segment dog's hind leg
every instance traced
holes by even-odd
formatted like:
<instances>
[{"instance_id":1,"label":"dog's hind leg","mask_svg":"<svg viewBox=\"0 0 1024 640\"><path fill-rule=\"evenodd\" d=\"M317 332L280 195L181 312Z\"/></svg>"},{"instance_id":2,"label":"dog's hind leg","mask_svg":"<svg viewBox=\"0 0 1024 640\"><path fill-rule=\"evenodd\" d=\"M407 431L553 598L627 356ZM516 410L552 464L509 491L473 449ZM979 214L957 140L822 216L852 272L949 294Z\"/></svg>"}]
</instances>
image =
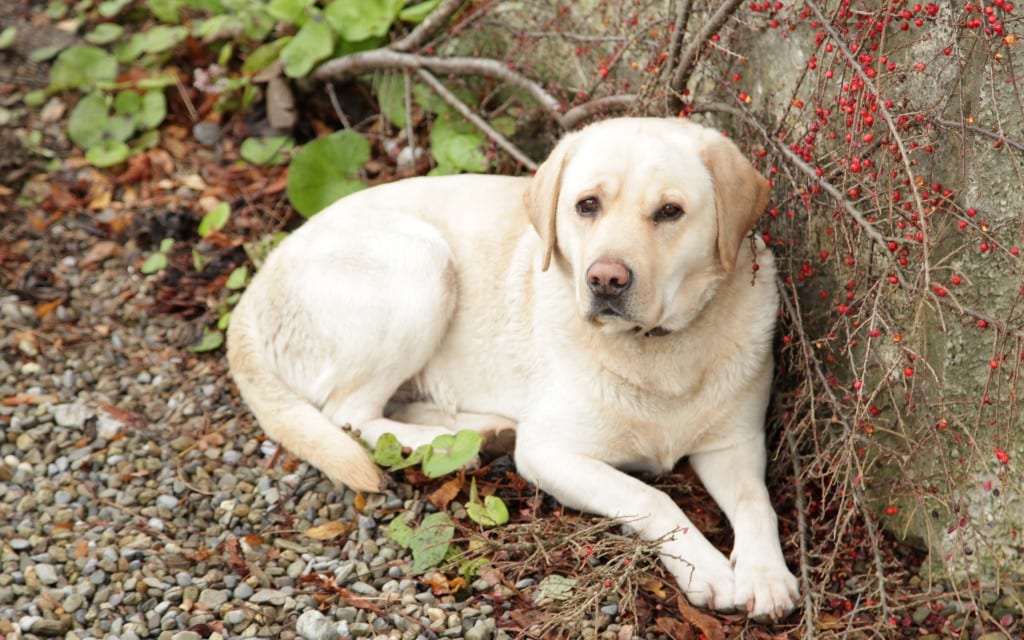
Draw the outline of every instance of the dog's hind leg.
<instances>
[{"instance_id":1,"label":"dog's hind leg","mask_svg":"<svg viewBox=\"0 0 1024 640\"><path fill-rule=\"evenodd\" d=\"M477 431L484 439L484 449L494 452L511 452L517 423L513 420L499 415L458 411L453 413L427 402L413 402L400 405L388 416L393 420L408 424L434 424L444 426L452 432L463 430Z\"/></svg>"}]
</instances>

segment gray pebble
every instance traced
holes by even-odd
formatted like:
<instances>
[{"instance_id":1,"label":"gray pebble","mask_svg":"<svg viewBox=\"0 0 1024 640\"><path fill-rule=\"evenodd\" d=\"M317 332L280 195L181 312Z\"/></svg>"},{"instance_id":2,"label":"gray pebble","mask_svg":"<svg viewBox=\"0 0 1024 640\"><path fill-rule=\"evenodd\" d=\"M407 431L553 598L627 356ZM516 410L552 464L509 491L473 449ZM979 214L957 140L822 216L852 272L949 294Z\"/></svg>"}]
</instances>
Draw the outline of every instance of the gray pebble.
<instances>
[{"instance_id":1,"label":"gray pebble","mask_svg":"<svg viewBox=\"0 0 1024 640\"><path fill-rule=\"evenodd\" d=\"M45 563L35 564L35 573L40 583L47 586L51 586L57 584L59 577L53 565Z\"/></svg>"},{"instance_id":2,"label":"gray pebble","mask_svg":"<svg viewBox=\"0 0 1024 640\"><path fill-rule=\"evenodd\" d=\"M322 615L318 610L313 609L307 611L300 615L296 622L296 632L301 636L307 640L338 640L339 634L336 625Z\"/></svg>"},{"instance_id":3,"label":"gray pebble","mask_svg":"<svg viewBox=\"0 0 1024 640\"><path fill-rule=\"evenodd\" d=\"M225 590L208 588L202 590L199 594L198 602L212 611L217 611L228 600L230 593Z\"/></svg>"},{"instance_id":4,"label":"gray pebble","mask_svg":"<svg viewBox=\"0 0 1024 640\"><path fill-rule=\"evenodd\" d=\"M260 605L264 603L278 606L284 605L288 597L281 590L269 589L265 588L257 591L250 597L249 601Z\"/></svg>"}]
</instances>

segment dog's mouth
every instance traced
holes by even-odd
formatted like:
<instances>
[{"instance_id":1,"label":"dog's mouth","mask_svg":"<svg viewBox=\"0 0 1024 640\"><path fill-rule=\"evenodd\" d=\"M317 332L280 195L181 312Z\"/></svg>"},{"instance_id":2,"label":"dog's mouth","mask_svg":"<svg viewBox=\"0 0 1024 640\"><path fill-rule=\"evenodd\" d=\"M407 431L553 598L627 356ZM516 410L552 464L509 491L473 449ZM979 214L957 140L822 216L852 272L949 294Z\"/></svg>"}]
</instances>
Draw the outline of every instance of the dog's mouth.
<instances>
[{"instance_id":1,"label":"dog's mouth","mask_svg":"<svg viewBox=\"0 0 1024 640\"><path fill-rule=\"evenodd\" d=\"M660 337L670 334L671 330L667 329L660 325L652 326L645 324L640 324L640 320L634 317L612 301L602 300L595 300L592 304L586 315L587 320L601 326L603 331L630 333L643 337Z\"/></svg>"}]
</instances>

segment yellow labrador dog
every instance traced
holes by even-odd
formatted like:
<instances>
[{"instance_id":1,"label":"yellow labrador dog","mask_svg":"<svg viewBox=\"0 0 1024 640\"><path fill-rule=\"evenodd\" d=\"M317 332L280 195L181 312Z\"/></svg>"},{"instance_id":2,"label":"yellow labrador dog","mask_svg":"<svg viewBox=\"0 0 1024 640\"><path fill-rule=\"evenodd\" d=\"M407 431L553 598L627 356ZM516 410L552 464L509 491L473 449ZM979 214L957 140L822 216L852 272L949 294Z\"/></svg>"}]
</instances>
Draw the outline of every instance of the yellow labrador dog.
<instances>
[{"instance_id":1,"label":"yellow labrador dog","mask_svg":"<svg viewBox=\"0 0 1024 640\"><path fill-rule=\"evenodd\" d=\"M771 252L748 234L767 202L769 185L720 133L681 119L624 118L605 121L566 136L532 178L467 175L409 179L365 190L340 200L305 223L273 251L236 306L228 334L228 357L235 382L267 434L335 480L362 491L381 491L384 479L362 445L340 429L350 424L370 446L387 431L412 448L453 430L469 428L487 435L515 429L515 459L519 473L570 508L629 520L643 538L661 540L662 559L692 603L724 610L742 608L756 618L780 618L793 610L798 586L785 563L765 482L764 419L773 369L771 345L778 303ZM702 535L669 496L624 471L666 472L686 456L736 532L731 562Z\"/></svg>"}]
</instances>

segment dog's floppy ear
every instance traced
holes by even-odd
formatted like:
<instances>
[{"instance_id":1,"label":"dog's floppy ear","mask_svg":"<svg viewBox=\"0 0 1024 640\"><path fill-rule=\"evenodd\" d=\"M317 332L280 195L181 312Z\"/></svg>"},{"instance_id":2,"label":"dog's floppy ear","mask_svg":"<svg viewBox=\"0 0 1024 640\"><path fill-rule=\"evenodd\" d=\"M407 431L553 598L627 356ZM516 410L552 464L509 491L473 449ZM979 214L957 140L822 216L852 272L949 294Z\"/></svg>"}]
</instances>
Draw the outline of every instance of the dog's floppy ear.
<instances>
[{"instance_id":1,"label":"dog's floppy ear","mask_svg":"<svg viewBox=\"0 0 1024 640\"><path fill-rule=\"evenodd\" d=\"M526 207L530 221L544 244L544 254L541 271L546 271L550 264L556 241L556 216L562 173L569 156L570 140L571 136L562 139L549 156L538 168L524 197Z\"/></svg>"},{"instance_id":2,"label":"dog's floppy ear","mask_svg":"<svg viewBox=\"0 0 1024 640\"><path fill-rule=\"evenodd\" d=\"M770 187L767 181L751 164L731 141L717 134L713 134L708 143L701 152L702 159L712 176L714 185L718 228L718 252L722 266L729 272L734 271L741 242L764 211L770 195Z\"/></svg>"}]
</instances>

